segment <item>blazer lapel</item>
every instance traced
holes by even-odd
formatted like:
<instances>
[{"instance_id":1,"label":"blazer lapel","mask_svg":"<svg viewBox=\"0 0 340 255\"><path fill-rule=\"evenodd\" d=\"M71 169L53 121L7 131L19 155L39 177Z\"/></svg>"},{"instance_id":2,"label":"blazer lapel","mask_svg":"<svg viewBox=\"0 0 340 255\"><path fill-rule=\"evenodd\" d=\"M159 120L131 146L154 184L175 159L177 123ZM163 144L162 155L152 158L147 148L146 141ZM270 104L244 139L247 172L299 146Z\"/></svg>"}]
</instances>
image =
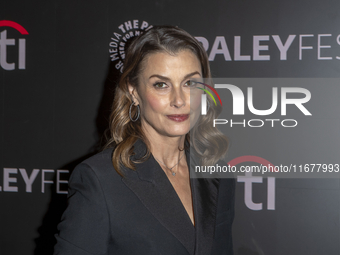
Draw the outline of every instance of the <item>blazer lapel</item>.
<instances>
[{"instance_id":1,"label":"blazer lapel","mask_svg":"<svg viewBox=\"0 0 340 255\"><path fill-rule=\"evenodd\" d=\"M144 205L157 220L182 243L191 255L194 255L195 245L195 229L176 192L162 169L151 154L149 159L142 163L136 164L136 171L125 169L125 176L122 180L128 188L132 190ZM146 146L141 140L137 140L134 147L135 157L133 158L139 158L145 154ZM200 218L206 214L205 209L202 215ZM205 227L204 223L201 227Z\"/></svg>"},{"instance_id":2,"label":"blazer lapel","mask_svg":"<svg viewBox=\"0 0 340 255\"><path fill-rule=\"evenodd\" d=\"M191 182L193 200L195 220L196 238L195 255L204 255L211 254L214 236L215 228L215 224L217 208L218 195L219 183L219 179L213 178L192 178L195 174L191 174ZM187 161L190 167L189 171L192 173L194 170L196 165L199 165L198 160L191 156L187 154Z\"/></svg>"}]
</instances>

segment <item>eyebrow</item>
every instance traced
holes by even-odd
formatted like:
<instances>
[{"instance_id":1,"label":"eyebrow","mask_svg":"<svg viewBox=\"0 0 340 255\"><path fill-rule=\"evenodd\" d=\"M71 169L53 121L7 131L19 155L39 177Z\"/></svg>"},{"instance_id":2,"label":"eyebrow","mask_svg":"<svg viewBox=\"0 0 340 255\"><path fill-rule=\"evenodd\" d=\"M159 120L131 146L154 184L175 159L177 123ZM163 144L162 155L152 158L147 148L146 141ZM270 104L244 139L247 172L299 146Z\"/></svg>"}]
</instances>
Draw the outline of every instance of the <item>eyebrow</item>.
<instances>
[{"instance_id":1,"label":"eyebrow","mask_svg":"<svg viewBox=\"0 0 340 255\"><path fill-rule=\"evenodd\" d=\"M156 74L152 75L148 78L150 79L156 77L160 79L167 80L165 81L170 81L170 79L168 77L160 75L159 75ZM185 76L183 80L184 80L188 78L195 75L196 74L200 75L201 77L201 74L197 71L190 73Z\"/></svg>"}]
</instances>

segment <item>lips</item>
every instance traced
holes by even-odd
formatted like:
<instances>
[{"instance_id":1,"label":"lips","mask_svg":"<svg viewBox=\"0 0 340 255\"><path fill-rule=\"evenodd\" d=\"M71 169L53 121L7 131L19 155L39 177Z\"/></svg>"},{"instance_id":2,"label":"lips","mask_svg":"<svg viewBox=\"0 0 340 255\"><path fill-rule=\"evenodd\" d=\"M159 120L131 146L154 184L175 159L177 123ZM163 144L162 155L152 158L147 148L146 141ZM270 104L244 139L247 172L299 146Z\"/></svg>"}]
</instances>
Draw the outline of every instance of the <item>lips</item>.
<instances>
[{"instance_id":1,"label":"lips","mask_svg":"<svg viewBox=\"0 0 340 255\"><path fill-rule=\"evenodd\" d=\"M187 120L189 118L189 114L180 114L178 115L167 115L167 117L171 120L178 122L181 122Z\"/></svg>"}]
</instances>

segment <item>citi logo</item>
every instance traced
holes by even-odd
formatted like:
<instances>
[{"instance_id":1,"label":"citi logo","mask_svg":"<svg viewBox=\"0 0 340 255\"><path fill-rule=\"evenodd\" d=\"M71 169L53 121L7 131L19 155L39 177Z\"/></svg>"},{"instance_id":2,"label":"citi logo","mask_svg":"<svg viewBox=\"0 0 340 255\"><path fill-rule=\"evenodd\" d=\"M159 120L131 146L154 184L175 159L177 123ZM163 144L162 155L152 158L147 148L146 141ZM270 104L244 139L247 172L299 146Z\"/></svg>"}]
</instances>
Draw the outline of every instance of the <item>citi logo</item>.
<instances>
[{"instance_id":1,"label":"citi logo","mask_svg":"<svg viewBox=\"0 0 340 255\"><path fill-rule=\"evenodd\" d=\"M261 176L253 176L251 172L245 172L245 176L239 175L237 177L237 182L244 183L244 200L245 204L249 209L254 210L263 210L263 202L255 203L253 200L253 183L257 183L262 184L264 178ZM276 194L275 196L276 186L275 177L267 177L267 210L275 210L275 206ZM272 163L265 159L257 156L248 155L246 156L241 156L232 160L227 163L232 167L245 162L253 162L265 165L275 166Z\"/></svg>"},{"instance_id":2,"label":"citi logo","mask_svg":"<svg viewBox=\"0 0 340 255\"><path fill-rule=\"evenodd\" d=\"M16 68L16 63L9 63L7 59L8 51L13 47L7 47L10 46L15 46L16 44L16 39L7 37L7 30L2 30L0 33L0 66L5 70L15 70ZM18 48L18 59L17 68L20 69L26 69L26 39L24 38L19 38L17 42ZM16 29L22 35L28 35L27 31L24 27L17 23L12 21L6 20L1 20L0 23L0 27L8 27Z\"/></svg>"}]
</instances>

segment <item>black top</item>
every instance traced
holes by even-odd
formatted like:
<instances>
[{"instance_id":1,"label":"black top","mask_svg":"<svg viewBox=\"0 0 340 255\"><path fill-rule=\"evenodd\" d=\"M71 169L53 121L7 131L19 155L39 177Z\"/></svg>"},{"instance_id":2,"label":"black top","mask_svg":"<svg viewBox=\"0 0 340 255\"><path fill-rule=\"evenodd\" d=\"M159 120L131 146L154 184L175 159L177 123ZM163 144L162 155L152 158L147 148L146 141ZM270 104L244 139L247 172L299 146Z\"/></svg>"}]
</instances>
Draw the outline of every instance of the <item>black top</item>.
<instances>
[{"instance_id":1,"label":"black top","mask_svg":"<svg viewBox=\"0 0 340 255\"><path fill-rule=\"evenodd\" d=\"M124 178L119 175L112 166L111 160L113 149L108 149L95 155L84 161L75 168L70 177L68 198L69 204L62 217L62 221L58 226L60 233L56 235L57 242L54 254L71 255L89 254L118 255L139 255L143 254L184 255L232 254L232 244L231 229L234 213L234 197L235 183L234 179L190 179L192 192L195 223L194 227L182 203L163 170L152 156L146 161L136 165L136 171L127 168L123 168ZM134 146L135 157L139 158L145 154L146 145L139 139ZM190 163L190 154L186 150L187 162Z\"/></svg>"}]
</instances>

